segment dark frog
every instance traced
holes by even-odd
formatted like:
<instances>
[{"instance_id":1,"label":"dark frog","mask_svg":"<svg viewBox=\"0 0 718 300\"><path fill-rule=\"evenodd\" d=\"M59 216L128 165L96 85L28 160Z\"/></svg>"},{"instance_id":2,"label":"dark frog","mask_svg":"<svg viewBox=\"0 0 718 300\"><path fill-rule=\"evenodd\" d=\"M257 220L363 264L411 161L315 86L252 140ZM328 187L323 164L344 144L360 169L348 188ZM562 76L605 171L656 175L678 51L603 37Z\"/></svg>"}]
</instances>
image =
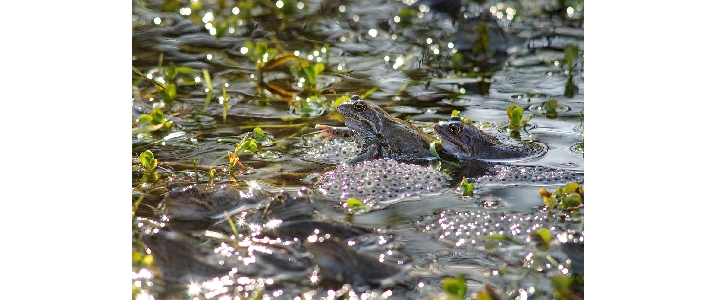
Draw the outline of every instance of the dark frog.
<instances>
[{"instance_id":1,"label":"dark frog","mask_svg":"<svg viewBox=\"0 0 718 300\"><path fill-rule=\"evenodd\" d=\"M271 200L271 195L266 191L259 188L250 188L242 190L227 185L203 184L193 184L184 187L176 183L171 183L165 201L165 208L171 224L176 229L199 229L206 228L218 222L225 220L228 216L238 212L256 208Z\"/></svg>"},{"instance_id":2,"label":"dark frog","mask_svg":"<svg viewBox=\"0 0 718 300\"><path fill-rule=\"evenodd\" d=\"M470 124L462 122L459 117L452 117L446 122L437 123L434 128L442 143L443 151L459 160L477 159L500 160L510 160L534 158L545 154L548 148L545 144L534 142L529 142L516 140L507 136L492 136Z\"/></svg>"},{"instance_id":3,"label":"dark frog","mask_svg":"<svg viewBox=\"0 0 718 300\"><path fill-rule=\"evenodd\" d=\"M344 117L346 126L358 133L362 146L360 154L350 160L349 164L355 164L359 162L379 158L391 158L399 161L414 162L420 162L435 159L429 150L430 144L437 139L426 133L415 126L403 120L394 117L376 105L362 100L355 94L349 102L341 103L336 110Z\"/></svg>"}]
</instances>

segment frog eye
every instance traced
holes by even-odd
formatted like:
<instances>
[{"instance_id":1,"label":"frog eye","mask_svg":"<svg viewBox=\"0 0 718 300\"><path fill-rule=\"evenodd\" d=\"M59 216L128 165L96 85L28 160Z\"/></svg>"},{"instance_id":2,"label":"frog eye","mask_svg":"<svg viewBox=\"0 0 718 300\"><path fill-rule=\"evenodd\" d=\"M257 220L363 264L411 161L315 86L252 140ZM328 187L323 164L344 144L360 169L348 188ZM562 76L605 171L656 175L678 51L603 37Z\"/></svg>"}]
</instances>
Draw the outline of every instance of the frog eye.
<instances>
[{"instance_id":1,"label":"frog eye","mask_svg":"<svg viewBox=\"0 0 718 300\"><path fill-rule=\"evenodd\" d=\"M354 109L359 112L362 112L366 110L367 106L365 102L360 100L353 104Z\"/></svg>"},{"instance_id":2,"label":"frog eye","mask_svg":"<svg viewBox=\"0 0 718 300\"><path fill-rule=\"evenodd\" d=\"M461 133L462 127L459 123L450 123L448 126L449 131L450 131L455 134Z\"/></svg>"}]
</instances>

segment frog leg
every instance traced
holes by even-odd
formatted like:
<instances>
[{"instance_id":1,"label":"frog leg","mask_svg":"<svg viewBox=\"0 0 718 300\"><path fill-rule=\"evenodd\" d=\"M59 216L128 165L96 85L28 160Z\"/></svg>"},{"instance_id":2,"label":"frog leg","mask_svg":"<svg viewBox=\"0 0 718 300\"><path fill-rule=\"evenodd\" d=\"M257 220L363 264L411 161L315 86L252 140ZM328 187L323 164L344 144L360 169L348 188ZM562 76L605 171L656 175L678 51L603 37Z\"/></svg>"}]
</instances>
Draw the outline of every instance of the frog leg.
<instances>
[{"instance_id":1,"label":"frog leg","mask_svg":"<svg viewBox=\"0 0 718 300\"><path fill-rule=\"evenodd\" d=\"M348 163L349 165L353 165L367 160L371 160L376 158L380 156L380 149L376 143L363 143L362 153L351 159Z\"/></svg>"}]
</instances>

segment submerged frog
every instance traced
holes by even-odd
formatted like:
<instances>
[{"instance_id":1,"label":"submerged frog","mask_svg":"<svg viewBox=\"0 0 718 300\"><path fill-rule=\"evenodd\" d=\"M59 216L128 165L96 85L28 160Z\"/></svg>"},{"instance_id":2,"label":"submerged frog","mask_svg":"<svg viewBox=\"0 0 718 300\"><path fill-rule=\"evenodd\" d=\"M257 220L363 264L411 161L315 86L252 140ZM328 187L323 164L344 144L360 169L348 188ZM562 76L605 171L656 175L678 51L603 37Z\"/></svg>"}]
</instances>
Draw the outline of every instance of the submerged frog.
<instances>
[{"instance_id":1,"label":"submerged frog","mask_svg":"<svg viewBox=\"0 0 718 300\"><path fill-rule=\"evenodd\" d=\"M434 159L429 149L431 143L436 140L433 136L424 132L415 126L403 120L394 117L376 105L362 100L357 95L353 95L350 102L346 102L339 105L336 110L344 117L346 126L358 133L362 146L361 152L349 161L349 164L355 164L359 162L380 158L390 158L398 161L415 162L422 162Z\"/></svg>"},{"instance_id":2,"label":"submerged frog","mask_svg":"<svg viewBox=\"0 0 718 300\"><path fill-rule=\"evenodd\" d=\"M228 215L259 207L273 198L268 192L259 188L251 188L244 190L237 189L231 186L215 184L194 184L184 187L176 183L171 183L165 199L165 209L170 221L170 226L179 230L186 230L205 229L226 219Z\"/></svg>"},{"instance_id":3,"label":"submerged frog","mask_svg":"<svg viewBox=\"0 0 718 300\"><path fill-rule=\"evenodd\" d=\"M520 141L508 137L493 136L475 127L474 125L465 123L458 117L452 115L447 122L441 122L435 125L434 130L441 140L444 151L459 160L476 159L522 159L535 158L545 154L548 148L544 143Z\"/></svg>"},{"instance_id":4,"label":"submerged frog","mask_svg":"<svg viewBox=\"0 0 718 300\"><path fill-rule=\"evenodd\" d=\"M332 237L317 241L304 240L303 245L312 255L312 262L318 266L321 274L324 279L342 283L347 283L351 284L353 288L359 292L363 292L373 287L378 287L392 283L398 277L404 274L409 268L400 266L393 263L385 262L376 258L360 252L347 245L347 243L335 237Z\"/></svg>"}]
</instances>

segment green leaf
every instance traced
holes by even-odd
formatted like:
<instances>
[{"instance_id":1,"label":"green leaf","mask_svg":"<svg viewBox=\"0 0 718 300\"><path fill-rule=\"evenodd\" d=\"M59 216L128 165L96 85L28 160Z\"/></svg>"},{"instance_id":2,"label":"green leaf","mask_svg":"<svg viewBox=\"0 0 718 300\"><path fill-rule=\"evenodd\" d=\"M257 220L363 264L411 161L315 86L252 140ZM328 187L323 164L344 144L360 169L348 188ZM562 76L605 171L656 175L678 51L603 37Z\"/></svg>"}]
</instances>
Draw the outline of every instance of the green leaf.
<instances>
[{"instance_id":1,"label":"green leaf","mask_svg":"<svg viewBox=\"0 0 718 300\"><path fill-rule=\"evenodd\" d=\"M456 277L448 278L442 280L442 287L444 291L449 294L455 295L462 299L464 298L467 290L466 280L462 273Z\"/></svg>"},{"instance_id":2,"label":"green leaf","mask_svg":"<svg viewBox=\"0 0 718 300\"><path fill-rule=\"evenodd\" d=\"M494 235L484 236L483 239L491 240L489 239L498 240L509 242L516 244L522 244L521 242L515 239L505 235L499 234L492 234Z\"/></svg>"},{"instance_id":3,"label":"green leaf","mask_svg":"<svg viewBox=\"0 0 718 300\"><path fill-rule=\"evenodd\" d=\"M551 278L554 293L554 297L559 300L565 300L572 299L571 294L571 285L573 280L572 277L563 275L556 275Z\"/></svg>"},{"instance_id":4,"label":"green leaf","mask_svg":"<svg viewBox=\"0 0 718 300\"><path fill-rule=\"evenodd\" d=\"M253 131L252 135L255 140L264 140L267 138L263 131L260 127L255 127L253 130Z\"/></svg>"},{"instance_id":5,"label":"green leaf","mask_svg":"<svg viewBox=\"0 0 718 300\"><path fill-rule=\"evenodd\" d=\"M333 105L334 108L338 107L341 103L348 102L350 102L350 97L346 96L345 96L337 98L334 102Z\"/></svg>"},{"instance_id":6,"label":"green leaf","mask_svg":"<svg viewBox=\"0 0 718 300\"><path fill-rule=\"evenodd\" d=\"M163 123L165 118L163 113L162 112L159 108L155 108L151 114L152 121L150 122L153 124L159 124Z\"/></svg>"},{"instance_id":7,"label":"green leaf","mask_svg":"<svg viewBox=\"0 0 718 300\"><path fill-rule=\"evenodd\" d=\"M434 140L436 141L432 141L432 142L429 149L431 154L436 157L439 158L441 158L440 157L436 149L436 145L438 144L440 148L441 146L441 142L438 140Z\"/></svg>"},{"instance_id":8,"label":"green leaf","mask_svg":"<svg viewBox=\"0 0 718 300\"><path fill-rule=\"evenodd\" d=\"M545 188L540 188L539 192L542 197L542 199L545 204L548 208L549 210L555 207L555 206L558 201L555 195L545 190ZM557 188L557 192L558 194L558 190Z\"/></svg>"},{"instance_id":9,"label":"green leaf","mask_svg":"<svg viewBox=\"0 0 718 300\"><path fill-rule=\"evenodd\" d=\"M537 249L541 251L546 251L550 248L551 234L549 230L545 228L540 228L533 232L530 235Z\"/></svg>"},{"instance_id":10,"label":"green leaf","mask_svg":"<svg viewBox=\"0 0 718 300\"><path fill-rule=\"evenodd\" d=\"M514 109L518 107L516 104L510 104L507 108L506 110L507 114L509 117L511 116Z\"/></svg>"},{"instance_id":11,"label":"green leaf","mask_svg":"<svg viewBox=\"0 0 718 300\"><path fill-rule=\"evenodd\" d=\"M152 172L156 167L158 163L158 162L154 157L153 153L149 150L145 151L139 155L140 161L143 166L148 172Z\"/></svg>"},{"instance_id":12,"label":"green leaf","mask_svg":"<svg viewBox=\"0 0 718 300\"><path fill-rule=\"evenodd\" d=\"M473 196L474 183L468 183L468 182L465 177L462 180L460 187L461 193L462 191L462 196Z\"/></svg>"},{"instance_id":13,"label":"green leaf","mask_svg":"<svg viewBox=\"0 0 718 300\"><path fill-rule=\"evenodd\" d=\"M138 122L141 125L145 124L146 125L152 124L152 116L145 114L143 114L139 117Z\"/></svg>"},{"instance_id":14,"label":"green leaf","mask_svg":"<svg viewBox=\"0 0 718 300\"><path fill-rule=\"evenodd\" d=\"M578 58L578 54L579 50L577 46L573 44L569 44L564 47L564 61L568 64L570 68L574 61Z\"/></svg>"},{"instance_id":15,"label":"green leaf","mask_svg":"<svg viewBox=\"0 0 718 300\"><path fill-rule=\"evenodd\" d=\"M325 69L325 65L322 63L316 63L313 67L314 72L315 74L315 78L319 74Z\"/></svg>"},{"instance_id":16,"label":"green leaf","mask_svg":"<svg viewBox=\"0 0 718 300\"><path fill-rule=\"evenodd\" d=\"M577 207L581 205L581 196L577 194L574 193L569 195L564 199L562 200L561 205L562 209L565 209Z\"/></svg>"},{"instance_id":17,"label":"green leaf","mask_svg":"<svg viewBox=\"0 0 718 300\"><path fill-rule=\"evenodd\" d=\"M348 199L347 200L347 208L354 210L360 210L364 209L364 203L360 200L356 198L350 198Z\"/></svg>"}]
</instances>

